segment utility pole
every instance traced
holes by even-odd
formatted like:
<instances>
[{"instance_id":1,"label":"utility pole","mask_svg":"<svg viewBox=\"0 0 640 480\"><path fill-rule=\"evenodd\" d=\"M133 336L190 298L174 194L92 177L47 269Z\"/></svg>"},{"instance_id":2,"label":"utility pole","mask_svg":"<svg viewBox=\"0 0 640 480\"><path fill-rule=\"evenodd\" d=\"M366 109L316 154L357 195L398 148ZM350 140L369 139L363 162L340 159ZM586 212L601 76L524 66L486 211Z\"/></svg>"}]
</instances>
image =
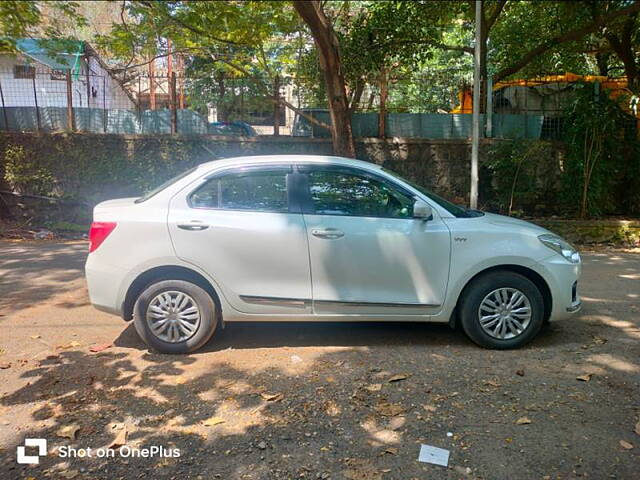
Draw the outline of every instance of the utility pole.
<instances>
[{"instance_id":1,"label":"utility pole","mask_svg":"<svg viewBox=\"0 0 640 480\"><path fill-rule=\"evenodd\" d=\"M470 207L477 210L478 204L478 166L480 133L481 135L480 120L481 90L481 45L482 39L481 24L483 0L475 0L475 21L476 25L475 30L474 65L473 100L472 127L471 175L470 194Z\"/></svg>"}]
</instances>

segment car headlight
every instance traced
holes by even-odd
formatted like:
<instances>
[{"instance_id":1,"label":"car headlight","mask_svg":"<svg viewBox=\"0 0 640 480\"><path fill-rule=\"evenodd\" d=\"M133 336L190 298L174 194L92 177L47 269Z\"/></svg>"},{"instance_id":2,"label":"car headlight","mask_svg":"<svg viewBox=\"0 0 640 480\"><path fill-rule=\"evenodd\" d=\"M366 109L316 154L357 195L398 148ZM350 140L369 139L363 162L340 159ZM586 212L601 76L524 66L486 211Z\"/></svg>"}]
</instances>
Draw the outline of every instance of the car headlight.
<instances>
[{"instance_id":1,"label":"car headlight","mask_svg":"<svg viewBox=\"0 0 640 480\"><path fill-rule=\"evenodd\" d=\"M543 234L538 237L543 244L556 252L572 263L576 264L580 262L580 256L576 249L570 244L557 235L549 234Z\"/></svg>"}]
</instances>

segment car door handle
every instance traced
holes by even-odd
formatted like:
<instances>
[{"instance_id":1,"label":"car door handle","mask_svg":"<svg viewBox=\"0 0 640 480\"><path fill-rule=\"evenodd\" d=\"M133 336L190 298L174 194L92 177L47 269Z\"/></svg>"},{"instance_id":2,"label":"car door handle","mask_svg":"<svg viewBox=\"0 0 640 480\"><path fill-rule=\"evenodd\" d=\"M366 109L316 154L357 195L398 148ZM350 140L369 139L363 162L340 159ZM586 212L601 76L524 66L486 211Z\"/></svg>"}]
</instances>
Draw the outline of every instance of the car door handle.
<instances>
[{"instance_id":1,"label":"car door handle","mask_svg":"<svg viewBox=\"0 0 640 480\"><path fill-rule=\"evenodd\" d=\"M210 226L201 222L197 222L193 221L195 222L183 223L177 224L177 227L184 230L191 231L201 231L206 229Z\"/></svg>"},{"instance_id":2,"label":"car door handle","mask_svg":"<svg viewBox=\"0 0 640 480\"><path fill-rule=\"evenodd\" d=\"M316 237L326 239L338 239L344 236L344 232L334 228L329 228L325 229L315 229L311 230L311 234Z\"/></svg>"}]
</instances>

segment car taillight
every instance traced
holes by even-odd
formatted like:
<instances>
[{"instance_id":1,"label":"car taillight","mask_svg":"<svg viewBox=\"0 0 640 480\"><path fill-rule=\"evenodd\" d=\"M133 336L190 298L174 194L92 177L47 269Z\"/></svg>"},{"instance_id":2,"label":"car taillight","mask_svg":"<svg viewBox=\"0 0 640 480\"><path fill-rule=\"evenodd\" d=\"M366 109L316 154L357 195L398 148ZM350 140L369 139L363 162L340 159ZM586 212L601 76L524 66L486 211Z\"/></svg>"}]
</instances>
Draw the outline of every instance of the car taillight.
<instances>
[{"instance_id":1,"label":"car taillight","mask_svg":"<svg viewBox=\"0 0 640 480\"><path fill-rule=\"evenodd\" d=\"M93 222L90 228L89 233L89 253L95 251L103 242L115 228L117 224L116 222Z\"/></svg>"}]
</instances>

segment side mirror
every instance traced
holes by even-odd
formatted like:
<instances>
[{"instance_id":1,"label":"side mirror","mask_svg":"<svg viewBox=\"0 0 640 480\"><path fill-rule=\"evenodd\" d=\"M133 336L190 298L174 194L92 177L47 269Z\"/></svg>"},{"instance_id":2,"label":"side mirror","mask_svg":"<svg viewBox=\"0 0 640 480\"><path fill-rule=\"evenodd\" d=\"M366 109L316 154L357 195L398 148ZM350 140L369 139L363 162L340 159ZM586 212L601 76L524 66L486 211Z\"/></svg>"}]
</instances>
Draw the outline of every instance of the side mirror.
<instances>
[{"instance_id":1,"label":"side mirror","mask_svg":"<svg viewBox=\"0 0 640 480\"><path fill-rule=\"evenodd\" d=\"M433 215L432 208L425 202L421 200L416 200L413 207L413 217L416 218L426 220L432 219Z\"/></svg>"}]
</instances>

